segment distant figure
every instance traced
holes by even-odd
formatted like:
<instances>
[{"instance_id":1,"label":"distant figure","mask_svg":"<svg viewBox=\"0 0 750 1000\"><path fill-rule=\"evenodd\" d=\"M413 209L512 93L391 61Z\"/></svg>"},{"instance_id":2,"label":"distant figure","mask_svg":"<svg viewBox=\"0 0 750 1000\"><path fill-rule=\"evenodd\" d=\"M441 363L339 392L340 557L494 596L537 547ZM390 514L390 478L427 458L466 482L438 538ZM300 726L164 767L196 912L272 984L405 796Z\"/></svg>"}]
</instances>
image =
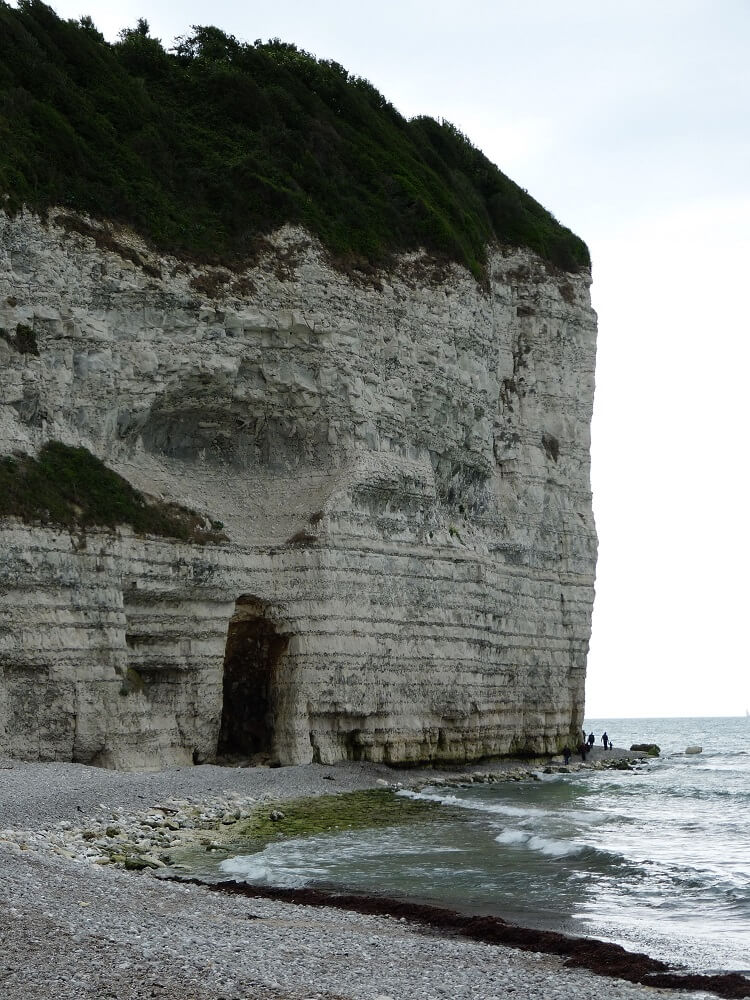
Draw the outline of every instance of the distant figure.
<instances>
[{"instance_id":1,"label":"distant figure","mask_svg":"<svg viewBox=\"0 0 750 1000\"><path fill-rule=\"evenodd\" d=\"M588 747L586 741L583 741L578 748L582 761L585 762L586 758L586 755L588 751Z\"/></svg>"},{"instance_id":2,"label":"distant figure","mask_svg":"<svg viewBox=\"0 0 750 1000\"><path fill-rule=\"evenodd\" d=\"M571 755L571 751L569 747L565 745L562 750L562 754L564 758L565 765L568 765L570 760Z\"/></svg>"},{"instance_id":3,"label":"distant figure","mask_svg":"<svg viewBox=\"0 0 750 1000\"><path fill-rule=\"evenodd\" d=\"M588 744L589 748L593 748L595 741L595 735L592 731L589 735L588 740Z\"/></svg>"},{"instance_id":4,"label":"distant figure","mask_svg":"<svg viewBox=\"0 0 750 1000\"><path fill-rule=\"evenodd\" d=\"M605 730L602 736L602 743L605 750L609 749L608 748L609 743L609 739L607 734Z\"/></svg>"}]
</instances>

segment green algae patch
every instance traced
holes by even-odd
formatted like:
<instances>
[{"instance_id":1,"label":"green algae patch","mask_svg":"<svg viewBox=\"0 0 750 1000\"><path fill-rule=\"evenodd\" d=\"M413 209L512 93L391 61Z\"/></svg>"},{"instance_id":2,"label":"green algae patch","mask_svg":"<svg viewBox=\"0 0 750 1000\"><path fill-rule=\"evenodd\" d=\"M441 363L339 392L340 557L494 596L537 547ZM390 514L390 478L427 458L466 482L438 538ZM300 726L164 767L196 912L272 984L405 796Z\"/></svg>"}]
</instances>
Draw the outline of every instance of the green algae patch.
<instances>
[{"instance_id":1,"label":"green algae patch","mask_svg":"<svg viewBox=\"0 0 750 1000\"><path fill-rule=\"evenodd\" d=\"M224 821L208 824L191 831L181 845L173 845L160 858L172 871L181 870L182 874L211 882L215 881L220 863L230 856L260 853L270 844L319 835L398 826L428 821L438 815L443 819L449 811L437 803L414 800L395 795L391 789L378 789L292 799L269 800L257 804L251 816L231 823Z\"/></svg>"},{"instance_id":2,"label":"green algae patch","mask_svg":"<svg viewBox=\"0 0 750 1000\"><path fill-rule=\"evenodd\" d=\"M410 799L396 795L390 790L379 789L264 803L249 820L240 821L231 828L232 840L242 838L250 842L259 849L281 837L297 838L333 832L398 826L421 821L441 808L438 803Z\"/></svg>"}]
</instances>

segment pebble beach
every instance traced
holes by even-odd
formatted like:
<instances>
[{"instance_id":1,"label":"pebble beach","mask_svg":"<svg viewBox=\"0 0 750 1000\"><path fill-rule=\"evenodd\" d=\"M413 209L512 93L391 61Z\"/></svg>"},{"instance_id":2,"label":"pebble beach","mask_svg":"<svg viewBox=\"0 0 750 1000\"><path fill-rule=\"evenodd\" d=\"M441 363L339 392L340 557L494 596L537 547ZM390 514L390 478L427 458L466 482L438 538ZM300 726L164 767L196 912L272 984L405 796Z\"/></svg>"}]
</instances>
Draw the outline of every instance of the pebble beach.
<instances>
[{"instance_id":1,"label":"pebble beach","mask_svg":"<svg viewBox=\"0 0 750 1000\"><path fill-rule=\"evenodd\" d=\"M365 764L271 768L192 767L153 773L120 773L71 764L33 764L3 759L0 763L0 995L7 1000L78 1000L84 998L191 1000L382 1000L458 998L481 1000L510 997L599 998L602 994L634 1000L663 996L678 999L712 994L633 984L565 965L561 957L441 934L422 923L391 915L373 916L332 907L212 892L208 887L170 880L169 853L186 838L196 838L208 848L223 830L270 802L399 785L416 788L428 782L520 780L532 769L504 762L466 773L401 771ZM601 766L601 752L593 754L589 766Z\"/></svg>"}]
</instances>

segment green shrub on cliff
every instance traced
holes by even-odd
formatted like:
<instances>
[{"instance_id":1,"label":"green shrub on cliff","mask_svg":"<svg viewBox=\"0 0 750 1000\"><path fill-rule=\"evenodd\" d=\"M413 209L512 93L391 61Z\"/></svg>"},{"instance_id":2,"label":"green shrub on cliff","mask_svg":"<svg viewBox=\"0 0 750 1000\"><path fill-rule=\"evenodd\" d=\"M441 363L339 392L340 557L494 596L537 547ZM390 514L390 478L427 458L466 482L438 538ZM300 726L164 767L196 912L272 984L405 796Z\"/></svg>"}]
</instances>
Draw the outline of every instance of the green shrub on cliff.
<instances>
[{"instance_id":1,"label":"green shrub on cliff","mask_svg":"<svg viewBox=\"0 0 750 1000\"><path fill-rule=\"evenodd\" d=\"M280 40L246 45L216 28L196 26L167 52L142 19L113 45L106 42L89 18L65 22L40 0L19 0L18 11L0 2L0 192L11 212L24 204L41 211L55 204L134 226L162 250L212 260L239 261L253 253L258 237L285 222L301 223L320 238L336 259L386 264L393 253L422 246L440 256L462 262L480 276L487 242L528 247L563 269L575 270L590 263L586 245L508 178L451 125L423 117L407 121L369 82L351 75L337 62L320 60Z\"/></svg>"},{"instance_id":2,"label":"green shrub on cliff","mask_svg":"<svg viewBox=\"0 0 750 1000\"><path fill-rule=\"evenodd\" d=\"M22 455L0 458L0 516L18 516L27 522L54 525L71 529L84 529L88 527L114 527L125 524L130 525L136 533L159 535L191 542L219 541L225 537L216 528L206 529L200 517L193 512L172 504L148 500L122 477L107 467L85 448L76 448L52 441L44 446L36 459Z\"/></svg>"}]
</instances>

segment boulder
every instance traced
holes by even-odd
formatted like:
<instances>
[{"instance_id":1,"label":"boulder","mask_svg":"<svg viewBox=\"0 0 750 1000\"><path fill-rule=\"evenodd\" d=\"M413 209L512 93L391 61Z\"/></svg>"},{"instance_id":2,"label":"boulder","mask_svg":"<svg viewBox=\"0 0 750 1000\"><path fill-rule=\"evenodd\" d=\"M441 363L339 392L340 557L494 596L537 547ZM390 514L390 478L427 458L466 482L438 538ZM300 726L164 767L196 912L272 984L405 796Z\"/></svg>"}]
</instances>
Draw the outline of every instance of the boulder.
<instances>
[{"instance_id":1,"label":"boulder","mask_svg":"<svg viewBox=\"0 0 750 1000\"><path fill-rule=\"evenodd\" d=\"M645 743L643 744L635 744L631 745L630 750L634 752L643 752L655 757L660 755L660 748L657 744Z\"/></svg>"}]
</instances>

